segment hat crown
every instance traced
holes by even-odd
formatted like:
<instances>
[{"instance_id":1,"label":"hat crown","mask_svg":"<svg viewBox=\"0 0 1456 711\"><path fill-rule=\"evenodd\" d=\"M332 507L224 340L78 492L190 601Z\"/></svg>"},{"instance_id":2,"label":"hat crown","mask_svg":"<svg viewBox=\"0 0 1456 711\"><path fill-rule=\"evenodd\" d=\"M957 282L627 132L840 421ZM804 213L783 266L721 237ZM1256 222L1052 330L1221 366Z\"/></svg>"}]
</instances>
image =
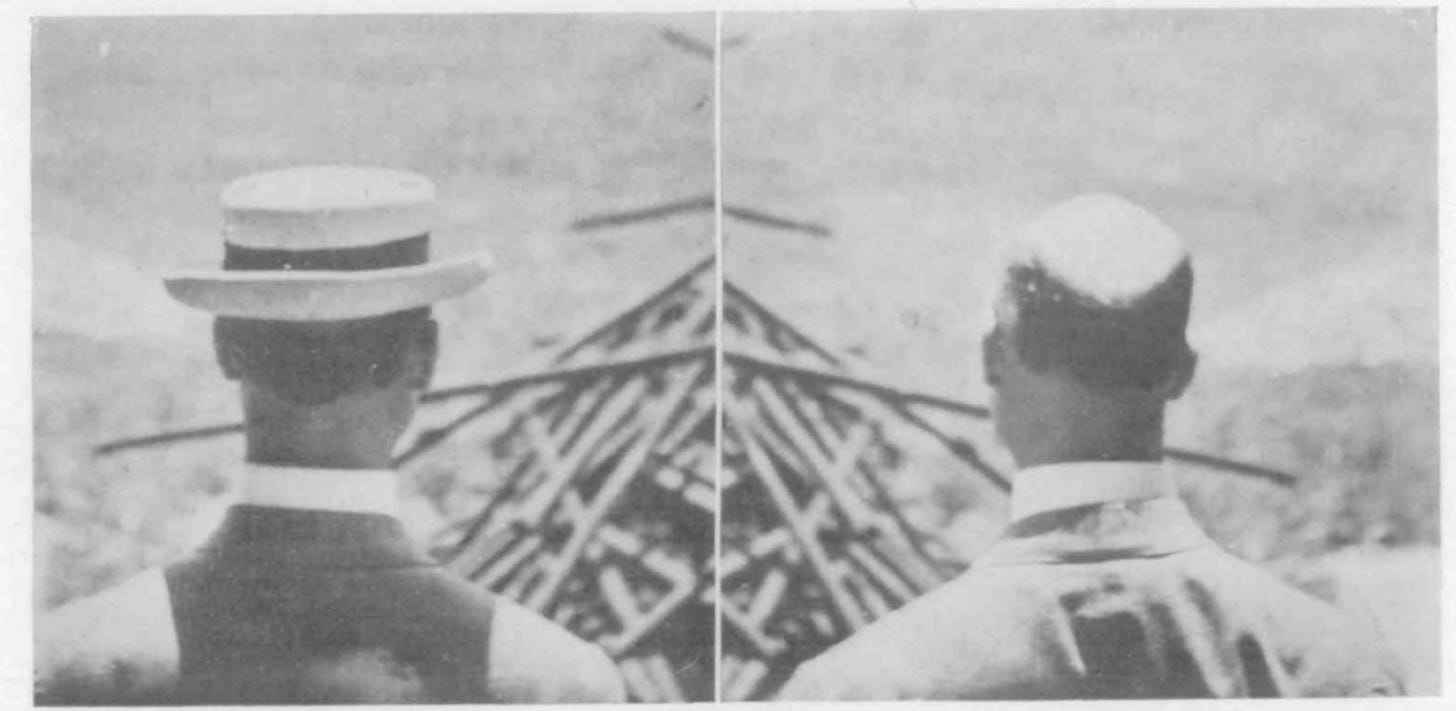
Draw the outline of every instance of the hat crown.
<instances>
[{"instance_id":1,"label":"hat crown","mask_svg":"<svg viewBox=\"0 0 1456 711\"><path fill-rule=\"evenodd\" d=\"M1021 263L1039 265L1053 278L1068 288L1107 306L1121 306L1133 301L1164 282L1189 256L1186 246L1177 233L1149 211L1120 197L1107 194L1089 194L1073 198L1050 208L1028 224L1019 243L1015 259Z\"/></svg>"},{"instance_id":2,"label":"hat crown","mask_svg":"<svg viewBox=\"0 0 1456 711\"><path fill-rule=\"evenodd\" d=\"M388 206L427 204L435 199L435 188L428 179L418 174L388 169L341 165L316 165L295 167L253 174L234 180L224 189L221 198L224 209L296 212L366 209Z\"/></svg>"},{"instance_id":3,"label":"hat crown","mask_svg":"<svg viewBox=\"0 0 1456 711\"><path fill-rule=\"evenodd\" d=\"M353 166L323 165L294 167L249 175L229 183L220 196L224 215L223 234L229 245L260 249L311 250L365 247L429 233L436 192L433 183L423 176L403 171Z\"/></svg>"}]
</instances>

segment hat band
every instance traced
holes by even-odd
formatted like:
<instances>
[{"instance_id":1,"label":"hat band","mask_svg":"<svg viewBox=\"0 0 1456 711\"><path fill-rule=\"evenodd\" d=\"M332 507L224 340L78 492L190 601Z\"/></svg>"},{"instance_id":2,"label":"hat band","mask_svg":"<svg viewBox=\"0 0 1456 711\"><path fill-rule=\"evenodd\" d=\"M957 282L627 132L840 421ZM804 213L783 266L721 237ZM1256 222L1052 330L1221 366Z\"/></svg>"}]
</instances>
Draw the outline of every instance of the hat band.
<instances>
[{"instance_id":1,"label":"hat band","mask_svg":"<svg viewBox=\"0 0 1456 711\"><path fill-rule=\"evenodd\" d=\"M429 260L429 235L427 233L407 238L361 247L309 250L263 249L248 247L226 241L223 268L230 271L364 271L423 265Z\"/></svg>"}]
</instances>

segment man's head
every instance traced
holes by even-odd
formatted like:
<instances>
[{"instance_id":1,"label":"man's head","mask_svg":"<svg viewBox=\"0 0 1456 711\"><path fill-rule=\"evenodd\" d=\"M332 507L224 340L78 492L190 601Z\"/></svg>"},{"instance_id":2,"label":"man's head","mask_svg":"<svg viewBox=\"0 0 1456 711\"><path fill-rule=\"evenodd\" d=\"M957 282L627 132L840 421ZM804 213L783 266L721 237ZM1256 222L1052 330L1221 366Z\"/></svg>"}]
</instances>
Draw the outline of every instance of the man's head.
<instances>
[{"instance_id":1,"label":"man's head","mask_svg":"<svg viewBox=\"0 0 1456 711\"><path fill-rule=\"evenodd\" d=\"M1172 230L1144 209L1111 195L1086 195L1055 206L1028 225L1009 264L995 304L995 323L983 342L984 375L994 391L993 408L998 431L1022 467L1057 461L1158 458L1161 454L1162 415L1165 402L1179 397L1191 379L1197 361L1185 338L1194 276L1185 246Z\"/></svg>"},{"instance_id":2,"label":"man's head","mask_svg":"<svg viewBox=\"0 0 1456 711\"><path fill-rule=\"evenodd\" d=\"M251 461L314 467L373 468L389 466L391 449L413 414L417 394L428 386L436 362L438 334L429 305L467 292L485 280L489 259L484 253L450 260L431 259L430 231L436 191L429 179L407 172L352 166L304 166L248 175L229 184L222 193L224 258L220 268L174 272L163 279L169 292L182 303L214 314L217 358L226 376L241 383Z\"/></svg>"},{"instance_id":3,"label":"man's head","mask_svg":"<svg viewBox=\"0 0 1456 711\"><path fill-rule=\"evenodd\" d=\"M425 388L431 376L437 349L437 327L427 306L375 317L339 321L297 322L218 317L214 324L214 339L219 363L228 379L243 381L250 387L271 392L279 399L301 407L315 407L337 401L342 396L375 390Z\"/></svg>"},{"instance_id":4,"label":"man's head","mask_svg":"<svg viewBox=\"0 0 1456 711\"><path fill-rule=\"evenodd\" d=\"M258 439L291 449L338 440L360 440L353 449L376 452L376 458L385 456L412 419L419 394L429 386L438 353L438 329L427 306L374 317L347 320L300 322L223 317L215 319L214 340L217 358L225 376L240 383L245 414L250 429L272 435Z\"/></svg>"}]
</instances>

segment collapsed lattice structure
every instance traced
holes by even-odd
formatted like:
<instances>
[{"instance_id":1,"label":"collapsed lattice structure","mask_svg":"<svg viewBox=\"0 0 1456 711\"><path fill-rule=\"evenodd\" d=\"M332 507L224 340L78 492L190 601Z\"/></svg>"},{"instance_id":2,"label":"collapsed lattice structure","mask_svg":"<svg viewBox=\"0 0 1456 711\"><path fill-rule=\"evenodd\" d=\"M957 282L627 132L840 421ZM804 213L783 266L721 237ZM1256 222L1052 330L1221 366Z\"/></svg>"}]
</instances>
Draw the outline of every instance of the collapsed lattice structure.
<instances>
[{"instance_id":1,"label":"collapsed lattice structure","mask_svg":"<svg viewBox=\"0 0 1456 711\"><path fill-rule=\"evenodd\" d=\"M760 698L775 689L799 662L940 583L966 565L927 528L909 522L884 484L907 459L896 438L911 428L928 432L999 488L1006 482L976 457L973 446L950 437L915 412L915 398L847 376L839 359L730 282L723 287L722 323L725 329L721 470L714 457L717 276L710 258L562 352L544 372L480 387L485 400L424 436L406 458L452 435L455 440L482 442L496 467L456 467L451 494L437 499L451 520L435 537L437 554L459 573L547 615L603 647L619 662L634 698L650 701L712 698L713 604L715 599L714 517L720 494L723 656L716 679L723 699Z\"/></svg>"},{"instance_id":2,"label":"collapsed lattice structure","mask_svg":"<svg viewBox=\"0 0 1456 711\"><path fill-rule=\"evenodd\" d=\"M448 524L434 536L434 551L453 570L495 592L518 601L602 646L618 663L633 698L642 701L707 700L713 693L715 458L715 276L710 259L560 353L545 372L481 388L484 401L427 434L413 451L422 451L447 435L488 449L492 467L456 467L450 491L436 500L447 512Z\"/></svg>"},{"instance_id":3,"label":"collapsed lattice structure","mask_svg":"<svg viewBox=\"0 0 1456 711\"><path fill-rule=\"evenodd\" d=\"M799 663L965 569L967 562L939 539L937 531L907 519L887 482L903 475L911 455L903 440L914 430L937 441L988 489L998 494L1006 488L1005 478L979 459L974 446L951 435L919 413L916 397L849 376L841 360L732 284L725 285L726 343L731 344L725 358L721 571L724 642L719 677L723 700L761 699L776 690Z\"/></svg>"},{"instance_id":4,"label":"collapsed lattice structure","mask_svg":"<svg viewBox=\"0 0 1456 711\"><path fill-rule=\"evenodd\" d=\"M453 480L435 499L449 521L434 537L434 550L450 567L481 585L533 608L602 646L618 661L634 698L646 701L713 698L715 518L721 488L724 657L716 679L724 699L758 698L775 688L798 662L939 583L965 565L929 531L910 524L881 484L884 470L905 458L888 434L915 418L914 403L887 403L887 393L843 375L840 360L741 290L725 283L721 318L733 347L723 351L723 466L715 462L717 275L710 258L558 354L548 370L456 392L434 393L433 400L479 395L483 400L426 433L403 459L411 460L449 438L488 449L492 467L448 465Z\"/></svg>"}]
</instances>

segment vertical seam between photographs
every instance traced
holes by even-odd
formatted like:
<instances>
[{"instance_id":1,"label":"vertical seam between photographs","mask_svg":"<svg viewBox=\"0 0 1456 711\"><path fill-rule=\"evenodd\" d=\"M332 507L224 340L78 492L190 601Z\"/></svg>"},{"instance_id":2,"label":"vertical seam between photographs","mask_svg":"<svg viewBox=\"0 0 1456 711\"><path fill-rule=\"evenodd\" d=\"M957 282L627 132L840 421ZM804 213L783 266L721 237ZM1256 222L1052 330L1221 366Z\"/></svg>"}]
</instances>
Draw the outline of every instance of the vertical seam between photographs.
<instances>
[{"instance_id":1,"label":"vertical seam between photographs","mask_svg":"<svg viewBox=\"0 0 1456 711\"><path fill-rule=\"evenodd\" d=\"M1450 544L1456 531L1452 518L1455 487L1442 480L1442 474L1451 471L1451 450L1448 432L1440 426L1449 419L1452 403L1456 396L1451 377L1443 371L1455 349L1450 329L1452 315L1451 265L1456 264L1456 251L1450 240L1439 237L1451 228L1453 211L1449 200L1452 193L1451 171L1443 169L1456 153L1456 140L1442 124L1452 116L1456 103L1447 67L1456 66L1449 60L1456 59L1451 40L1456 34L1436 14L1437 90L1435 115L1438 128L1436 141L1437 157L1434 180L1436 186L1437 284L1441 295L1437 308L1437 430L1441 432L1437 451L1438 551L1443 560L1437 586L1442 592L1442 629L1436 665L1445 670L1435 692L1443 696L1456 693L1456 665L1451 664L1456 655L1456 614L1453 610L1453 575L1456 559Z\"/></svg>"},{"instance_id":2,"label":"vertical seam between photographs","mask_svg":"<svg viewBox=\"0 0 1456 711\"><path fill-rule=\"evenodd\" d=\"M713 532L714 610L714 649L712 661L713 698L715 703L722 703L722 681L720 677L723 643L722 617L721 610L723 601L721 557L723 504L722 490L723 444L724 325L724 271L722 126L722 30L723 14L721 10L714 10L713 79L714 203L715 296L715 368L714 429L715 459L714 474L715 503Z\"/></svg>"}]
</instances>

